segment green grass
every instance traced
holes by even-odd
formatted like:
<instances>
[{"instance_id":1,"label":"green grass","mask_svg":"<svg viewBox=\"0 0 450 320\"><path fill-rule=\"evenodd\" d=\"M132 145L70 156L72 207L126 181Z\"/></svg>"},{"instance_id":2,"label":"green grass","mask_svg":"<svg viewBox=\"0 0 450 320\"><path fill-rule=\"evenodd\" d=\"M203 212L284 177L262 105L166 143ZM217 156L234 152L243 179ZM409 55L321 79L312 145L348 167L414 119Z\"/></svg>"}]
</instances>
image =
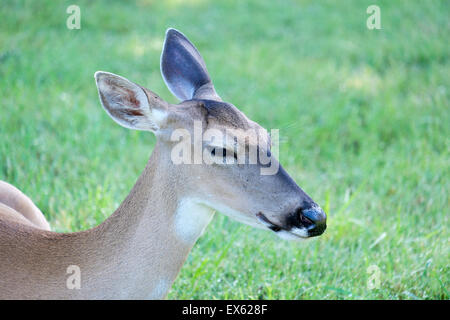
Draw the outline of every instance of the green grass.
<instances>
[{"instance_id":1,"label":"green grass","mask_svg":"<svg viewBox=\"0 0 450 320\"><path fill-rule=\"evenodd\" d=\"M102 109L98 100L93 75L96 70L104 70L123 75L153 90L170 102L176 101L165 87L159 72L159 57L165 29L171 25L186 33L201 51L220 95L240 108L251 118L267 128L279 128L281 138L280 161L303 189L328 212L328 228L323 237L300 243L281 241L271 233L252 229L218 214L194 248L169 294L169 299L380 299L449 299L449 235L448 231L450 163L449 48L448 44L450 7L448 1L279 1L268 0L238 1L139 1L133 4L120 1L4 1L0 14L0 178L18 186L35 201L57 231L75 231L95 226L111 214L128 193L147 161L155 142L151 134L126 130L115 124ZM366 29L366 7L374 2L381 7L382 30ZM81 30L67 30L65 7L78 3L82 13ZM367 267L377 265L381 272L379 289L369 290Z\"/></svg>"}]
</instances>

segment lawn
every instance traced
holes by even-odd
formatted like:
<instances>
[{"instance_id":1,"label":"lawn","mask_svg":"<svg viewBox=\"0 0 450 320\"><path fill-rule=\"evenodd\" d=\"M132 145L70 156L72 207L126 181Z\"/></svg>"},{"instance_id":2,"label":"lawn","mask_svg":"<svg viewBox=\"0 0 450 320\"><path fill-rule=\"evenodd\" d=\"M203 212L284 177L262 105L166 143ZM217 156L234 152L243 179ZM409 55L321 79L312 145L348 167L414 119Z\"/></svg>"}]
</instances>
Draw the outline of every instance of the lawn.
<instances>
[{"instance_id":1,"label":"lawn","mask_svg":"<svg viewBox=\"0 0 450 320\"><path fill-rule=\"evenodd\" d=\"M195 0L145 1L49 1L3 1L0 17L0 179L12 183L28 194L45 214L54 230L67 232L87 229L100 223L114 211L128 193L146 164L155 142L153 134L127 130L115 124L100 106L93 75L96 70L110 71L124 76L151 89L172 103L177 102L165 86L159 71L159 58L166 28L174 27L185 33L201 51L219 94L266 128L280 128L280 162L297 182L328 213L328 229L322 237L298 243L282 241L268 231L256 230L218 214L190 254L168 297L176 299L449 299L449 280L450 94L449 1L301 1L287 0L217 1ZM66 7L75 3L81 7L81 30L66 29ZM381 8L381 30L368 30L366 8L374 2Z\"/></svg>"}]
</instances>

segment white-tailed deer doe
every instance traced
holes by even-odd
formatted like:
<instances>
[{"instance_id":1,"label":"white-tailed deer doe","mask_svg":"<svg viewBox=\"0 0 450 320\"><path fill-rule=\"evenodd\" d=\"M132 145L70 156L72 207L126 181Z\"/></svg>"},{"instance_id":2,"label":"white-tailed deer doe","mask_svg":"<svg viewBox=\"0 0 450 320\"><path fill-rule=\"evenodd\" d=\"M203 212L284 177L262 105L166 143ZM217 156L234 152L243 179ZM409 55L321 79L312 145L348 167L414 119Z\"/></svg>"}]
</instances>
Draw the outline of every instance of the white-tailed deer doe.
<instances>
[{"instance_id":1,"label":"white-tailed deer doe","mask_svg":"<svg viewBox=\"0 0 450 320\"><path fill-rule=\"evenodd\" d=\"M156 145L146 167L129 194L116 211L100 225L90 230L71 233L51 232L46 219L30 199L13 186L0 181L0 298L7 299L161 299L165 297L192 247L217 210L237 220L255 227L271 230L283 238L294 239L306 238L322 234L326 227L326 215L280 166L276 174L260 175L261 162L237 164L235 151L253 147L269 156L271 162L278 163L270 153L268 133L232 105L221 100L214 88L202 57L192 43L177 30L169 29L166 33L161 60L162 75L171 92L183 102L176 105L165 102L154 93L122 77L106 72L96 72L95 77L102 106L113 119L124 127L155 132L157 139ZM174 164L171 154L176 142L171 137L174 131L181 128L194 135L194 122L200 122L204 129L215 129L222 132L228 129L257 129L263 136L257 141L249 139L242 145L240 139L234 139L232 146L215 140L203 142L203 147L216 161L211 164ZM80 273L80 287L70 288L67 284L69 266L78 266ZM230 163L224 161L231 157Z\"/></svg>"}]
</instances>

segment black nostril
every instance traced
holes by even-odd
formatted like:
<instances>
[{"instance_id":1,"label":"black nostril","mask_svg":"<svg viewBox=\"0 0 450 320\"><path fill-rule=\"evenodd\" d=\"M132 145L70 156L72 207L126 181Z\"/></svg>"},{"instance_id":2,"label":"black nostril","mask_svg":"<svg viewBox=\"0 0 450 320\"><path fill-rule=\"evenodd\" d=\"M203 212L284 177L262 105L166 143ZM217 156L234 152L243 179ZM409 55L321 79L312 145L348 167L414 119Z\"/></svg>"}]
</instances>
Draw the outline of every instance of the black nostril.
<instances>
[{"instance_id":1,"label":"black nostril","mask_svg":"<svg viewBox=\"0 0 450 320\"><path fill-rule=\"evenodd\" d=\"M316 207L314 208L310 208L302 211L302 215L304 216L315 224L319 224L326 223L326 216L322 209L320 207Z\"/></svg>"},{"instance_id":2,"label":"black nostril","mask_svg":"<svg viewBox=\"0 0 450 320\"><path fill-rule=\"evenodd\" d=\"M309 229L314 227L315 223L311 218L303 214L303 209L299 208L294 212L288 216L288 225L299 228L304 228Z\"/></svg>"},{"instance_id":3,"label":"black nostril","mask_svg":"<svg viewBox=\"0 0 450 320\"><path fill-rule=\"evenodd\" d=\"M299 225L304 227L307 228L308 228L314 225L314 221L309 217L305 215L301 209L297 209L296 214L297 220L298 218Z\"/></svg>"},{"instance_id":4,"label":"black nostril","mask_svg":"<svg viewBox=\"0 0 450 320\"><path fill-rule=\"evenodd\" d=\"M317 206L312 207L304 208L305 209L299 208L290 215L289 214L287 223L292 227L303 228L307 230L309 237L317 236L322 234L326 228L326 215L321 208Z\"/></svg>"}]
</instances>

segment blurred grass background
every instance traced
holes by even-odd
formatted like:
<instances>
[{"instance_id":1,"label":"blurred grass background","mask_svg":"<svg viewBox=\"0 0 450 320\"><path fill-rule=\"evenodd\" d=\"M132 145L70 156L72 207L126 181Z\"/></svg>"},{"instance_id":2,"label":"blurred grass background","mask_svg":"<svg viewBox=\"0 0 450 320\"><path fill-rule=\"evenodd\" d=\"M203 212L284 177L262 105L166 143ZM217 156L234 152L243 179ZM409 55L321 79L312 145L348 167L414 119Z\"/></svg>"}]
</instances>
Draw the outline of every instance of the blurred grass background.
<instances>
[{"instance_id":1,"label":"blurred grass background","mask_svg":"<svg viewBox=\"0 0 450 320\"><path fill-rule=\"evenodd\" d=\"M187 35L201 51L219 94L266 128L280 128L280 161L303 189L328 212L328 229L322 237L301 243L282 242L272 234L242 225L218 214L194 248L169 294L169 299L380 299L449 299L449 126L450 120L449 97L449 1L281 1L263 0L241 1L172 0L168 1L2 1L0 15L0 179L14 184L31 197L46 215L54 230L69 232L94 227L110 215L129 192L148 159L155 141L151 134L126 130L115 124L100 107L93 77L95 70L110 71L124 76L153 90L170 102L176 102L165 86L159 72L159 58L166 28L175 27ZM381 30L368 30L366 7L375 3L381 7ZM81 30L68 30L66 9L71 3L81 7ZM379 266L381 283L380 288L371 290L367 286L370 265Z\"/></svg>"}]
</instances>

